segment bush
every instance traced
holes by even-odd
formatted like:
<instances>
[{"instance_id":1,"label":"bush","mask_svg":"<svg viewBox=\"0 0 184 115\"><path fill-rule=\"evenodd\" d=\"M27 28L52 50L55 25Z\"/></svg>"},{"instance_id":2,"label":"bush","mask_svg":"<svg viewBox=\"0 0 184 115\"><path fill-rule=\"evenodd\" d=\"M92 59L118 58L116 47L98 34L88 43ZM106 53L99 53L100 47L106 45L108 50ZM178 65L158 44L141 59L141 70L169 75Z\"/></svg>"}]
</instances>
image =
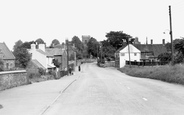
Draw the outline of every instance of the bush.
<instances>
[{"instance_id":1,"label":"bush","mask_svg":"<svg viewBox=\"0 0 184 115\"><path fill-rule=\"evenodd\" d=\"M32 79L37 77L41 77L42 76L38 73L29 73L28 76L31 80Z\"/></svg>"},{"instance_id":2,"label":"bush","mask_svg":"<svg viewBox=\"0 0 184 115\"><path fill-rule=\"evenodd\" d=\"M40 75L45 75L46 73L46 71L42 68L38 68L38 71Z\"/></svg>"},{"instance_id":3,"label":"bush","mask_svg":"<svg viewBox=\"0 0 184 115\"><path fill-rule=\"evenodd\" d=\"M126 67L124 67L119 70L129 75L137 77L146 78L155 79L171 83L175 83L182 84L184 85L184 65L179 64L179 65L172 66L168 65L164 66L146 67L134 67L130 68L125 66Z\"/></svg>"},{"instance_id":4,"label":"bush","mask_svg":"<svg viewBox=\"0 0 184 115\"><path fill-rule=\"evenodd\" d=\"M50 76L56 79L56 75L55 71L51 70L50 71L49 70L47 74L50 75L52 75Z\"/></svg>"}]
</instances>

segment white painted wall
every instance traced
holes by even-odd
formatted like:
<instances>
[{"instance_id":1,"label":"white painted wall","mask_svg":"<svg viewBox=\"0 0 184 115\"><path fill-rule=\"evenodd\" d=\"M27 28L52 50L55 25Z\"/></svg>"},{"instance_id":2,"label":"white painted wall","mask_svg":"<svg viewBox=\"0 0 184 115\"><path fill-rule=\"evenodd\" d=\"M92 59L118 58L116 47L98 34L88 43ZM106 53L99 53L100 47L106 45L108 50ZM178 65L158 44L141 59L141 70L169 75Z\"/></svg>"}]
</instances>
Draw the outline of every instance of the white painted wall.
<instances>
[{"instance_id":1,"label":"white painted wall","mask_svg":"<svg viewBox=\"0 0 184 115\"><path fill-rule=\"evenodd\" d=\"M129 57L128 46L127 46L119 52L120 62L120 68L125 66L127 60L128 61L129 61ZM140 61L141 57L141 52L135 47L131 44L129 45L130 47L130 60L132 61L136 61L134 60L139 61Z\"/></svg>"},{"instance_id":2,"label":"white painted wall","mask_svg":"<svg viewBox=\"0 0 184 115\"><path fill-rule=\"evenodd\" d=\"M53 63L53 59L55 58L52 57L47 57L47 65L49 65L53 67L55 67Z\"/></svg>"}]
</instances>

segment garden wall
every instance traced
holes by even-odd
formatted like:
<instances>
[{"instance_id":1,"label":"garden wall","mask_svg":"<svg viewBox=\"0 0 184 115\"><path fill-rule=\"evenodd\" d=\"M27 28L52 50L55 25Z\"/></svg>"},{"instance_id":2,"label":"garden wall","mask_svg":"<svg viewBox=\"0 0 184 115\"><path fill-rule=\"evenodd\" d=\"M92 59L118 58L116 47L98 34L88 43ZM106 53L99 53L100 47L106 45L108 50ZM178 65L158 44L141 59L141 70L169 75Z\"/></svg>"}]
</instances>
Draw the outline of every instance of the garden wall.
<instances>
[{"instance_id":1,"label":"garden wall","mask_svg":"<svg viewBox=\"0 0 184 115\"><path fill-rule=\"evenodd\" d=\"M28 79L26 70L19 70L15 71L12 71L0 72L0 91L3 90L8 89L10 88L19 86L29 84L29 79Z\"/></svg>"}]
</instances>

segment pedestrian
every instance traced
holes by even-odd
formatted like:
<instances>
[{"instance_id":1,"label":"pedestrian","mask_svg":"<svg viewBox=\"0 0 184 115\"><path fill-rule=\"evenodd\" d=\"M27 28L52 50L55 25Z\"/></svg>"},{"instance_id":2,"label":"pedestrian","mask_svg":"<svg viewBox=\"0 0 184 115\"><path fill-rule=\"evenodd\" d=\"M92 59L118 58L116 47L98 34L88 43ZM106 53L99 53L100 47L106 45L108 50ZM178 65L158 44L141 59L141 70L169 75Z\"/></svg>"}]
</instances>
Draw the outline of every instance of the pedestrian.
<instances>
[{"instance_id":1,"label":"pedestrian","mask_svg":"<svg viewBox=\"0 0 184 115\"><path fill-rule=\"evenodd\" d=\"M78 71L81 71L81 68L79 64L78 69Z\"/></svg>"},{"instance_id":2,"label":"pedestrian","mask_svg":"<svg viewBox=\"0 0 184 115\"><path fill-rule=\"evenodd\" d=\"M72 73L72 69L73 68L69 67L69 75L73 74Z\"/></svg>"}]
</instances>

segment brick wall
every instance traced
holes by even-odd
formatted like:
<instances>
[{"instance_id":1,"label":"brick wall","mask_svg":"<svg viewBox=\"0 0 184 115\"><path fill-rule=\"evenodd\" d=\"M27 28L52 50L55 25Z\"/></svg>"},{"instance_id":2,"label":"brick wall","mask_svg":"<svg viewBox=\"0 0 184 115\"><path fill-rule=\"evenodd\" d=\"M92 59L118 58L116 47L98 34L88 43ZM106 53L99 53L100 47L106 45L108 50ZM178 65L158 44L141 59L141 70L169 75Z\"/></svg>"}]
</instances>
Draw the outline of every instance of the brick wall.
<instances>
[{"instance_id":1,"label":"brick wall","mask_svg":"<svg viewBox=\"0 0 184 115\"><path fill-rule=\"evenodd\" d=\"M0 91L3 90L8 89L10 88L19 86L29 84L29 79L28 79L26 70L21 70L17 71L12 71L0 72Z\"/></svg>"}]
</instances>

